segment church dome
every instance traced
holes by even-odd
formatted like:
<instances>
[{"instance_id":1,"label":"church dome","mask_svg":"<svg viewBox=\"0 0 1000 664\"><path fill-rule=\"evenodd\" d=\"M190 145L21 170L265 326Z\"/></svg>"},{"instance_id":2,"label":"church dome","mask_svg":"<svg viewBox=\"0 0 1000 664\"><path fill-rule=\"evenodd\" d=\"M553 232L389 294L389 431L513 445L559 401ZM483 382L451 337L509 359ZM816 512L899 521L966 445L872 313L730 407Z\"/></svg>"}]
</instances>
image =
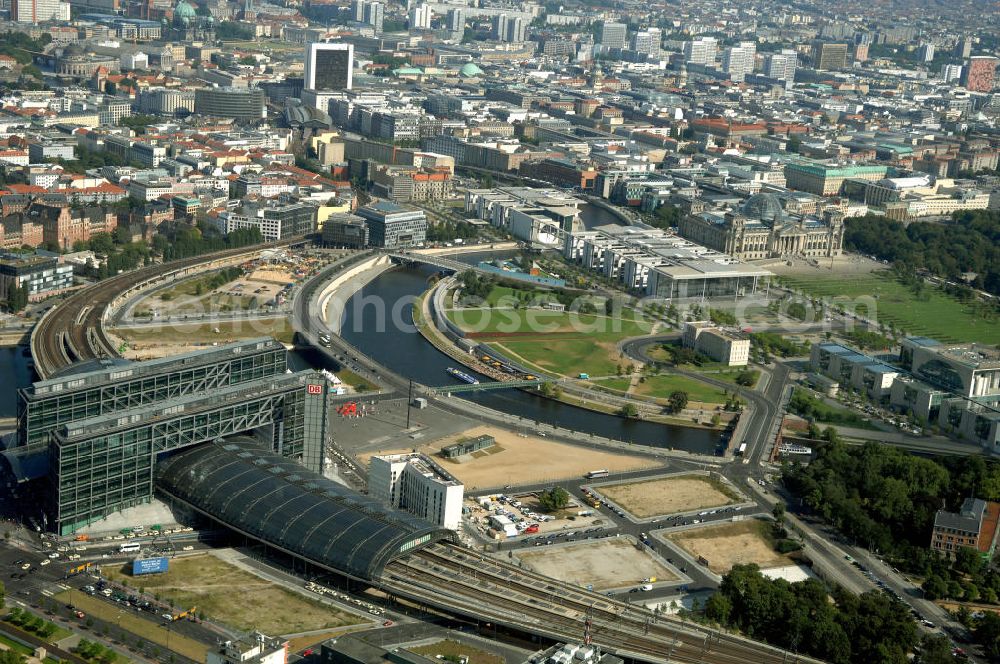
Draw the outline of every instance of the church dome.
<instances>
[{"instance_id":1,"label":"church dome","mask_svg":"<svg viewBox=\"0 0 1000 664\"><path fill-rule=\"evenodd\" d=\"M474 78L482 75L483 71L476 64L469 62L462 66L459 72L462 77L467 78Z\"/></svg>"},{"instance_id":2,"label":"church dome","mask_svg":"<svg viewBox=\"0 0 1000 664\"><path fill-rule=\"evenodd\" d=\"M174 9L174 16L178 19L186 19L190 20L196 18L197 14L196 9L190 4L184 0L179 0Z\"/></svg>"},{"instance_id":3,"label":"church dome","mask_svg":"<svg viewBox=\"0 0 1000 664\"><path fill-rule=\"evenodd\" d=\"M743 215L749 218L762 221L772 222L776 220L780 220L783 215L783 209L779 199L773 194L764 193L753 195L743 203L740 210Z\"/></svg>"}]
</instances>

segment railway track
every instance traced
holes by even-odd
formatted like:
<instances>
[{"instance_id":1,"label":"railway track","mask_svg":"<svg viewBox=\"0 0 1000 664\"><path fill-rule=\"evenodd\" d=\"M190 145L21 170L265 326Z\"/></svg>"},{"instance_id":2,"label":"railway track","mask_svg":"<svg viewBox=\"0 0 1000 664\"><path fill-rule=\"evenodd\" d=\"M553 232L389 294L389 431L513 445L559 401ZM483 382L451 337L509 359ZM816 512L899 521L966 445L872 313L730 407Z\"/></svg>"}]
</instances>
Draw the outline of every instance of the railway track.
<instances>
[{"instance_id":1,"label":"railway track","mask_svg":"<svg viewBox=\"0 0 1000 664\"><path fill-rule=\"evenodd\" d=\"M31 347L36 369L40 377L45 379L73 363L94 359L118 357L118 351L101 324L107 309L121 294L144 282L165 274L237 256L253 254L266 249L290 245L303 240L303 235L278 242L228 250L179 260L135 270L111 277L75 292L48 312L36 326L31 335Z\"/></svg>"},{"instance_id":2,"label":"railway track","mask_svg":"<svg viewBox=\"0 0 1000 664\"><path fill-rule=\"evenodd\" d=\"M453 545L438 543L388 565L382 581L402 595L421 596L428 605L437 602L453 611L557 639L582 640L588 622L593 642L624 657L657 662L733 664L751 662L761 664L815 661L740 637L670 618L659 617L643 607L637 607L502 562Z\"/></svg>"}]
</instances>

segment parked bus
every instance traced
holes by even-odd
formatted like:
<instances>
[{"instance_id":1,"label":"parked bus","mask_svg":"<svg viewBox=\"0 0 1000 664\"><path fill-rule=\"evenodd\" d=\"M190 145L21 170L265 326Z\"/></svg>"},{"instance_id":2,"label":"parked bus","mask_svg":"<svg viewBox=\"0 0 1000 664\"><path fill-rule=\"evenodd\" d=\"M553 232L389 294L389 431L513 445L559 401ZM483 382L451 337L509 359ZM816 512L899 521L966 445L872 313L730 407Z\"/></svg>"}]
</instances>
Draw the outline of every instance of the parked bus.
<instances>
[{"instance_id":1,"label":"parked bus","mask_svg":"<svg viewBox=\"0 0 1000 664\"><path fill-rule=\"evenodd\" d=\"M743 442L739 447L736 453L736 456L744 456L746 452L747 448L747 443Z\"/></svg>"},{"instance_id":2,"label":"parked bus","mask_svg":"<svg viewBox=\"0 0 1000 664\"><path fill-rule=\"evenodd\" d=\"M119 550L120 553L137 553L140 551L140 547L139 543L133 543L124 543L120 545Z\"/></svg>"},{"instance_id":3,"label":"parked bus","mask_svg":"<svg viewBox=\"0 0 1000 664\"><path fill-rule=\"evenodd\" d=\"M605 469L601 469L599 470L594 470L587 473L586 476L587 479L592 479L608 477L611 473Z\"/></svg>"}]
</instances>

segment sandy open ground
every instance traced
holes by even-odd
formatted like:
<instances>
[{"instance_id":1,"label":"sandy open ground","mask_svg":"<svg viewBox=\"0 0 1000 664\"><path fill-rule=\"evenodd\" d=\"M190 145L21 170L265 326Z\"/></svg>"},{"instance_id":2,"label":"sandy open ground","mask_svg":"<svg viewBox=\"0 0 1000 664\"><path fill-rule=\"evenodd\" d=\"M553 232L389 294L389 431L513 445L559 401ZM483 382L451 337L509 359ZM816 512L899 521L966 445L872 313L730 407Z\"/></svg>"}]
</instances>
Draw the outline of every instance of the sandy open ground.
<instances>
[{"instance_id":1,"label":"sandy open ground","mask_svg":"<svg viewBox=\"0 0 1000 664\"><path fill-rule=\"evenodd\" d=\"M606 469L612 472L619 472L657 467L663 464L656 460L614 451L602 451L560 443L534 436L523 436L517 433L489 426L479 426L423 446L418 451L433 457L446 469L467 486L467 490L531 484L573 478L582 479L587 472L598 469ZM437 455L440 449L460 439L485 434L493 436L497 442L498 452L495 447L484 454L470 455L456 460L444 459ZM407 452L411 450L381 450L378 454ZM372 453L361 455L360 460L365 463Z\"/></svg>"},{"instance_id":2,"label":"sandy open ground","mask_svg":"<svg viewBox=\"0 0 1000 664\"><path fill-rule=\"evenodd\" d=\"M658 581L670 581L679 578L644 549L637 549L630 539L615 538L562 546L548 546L531 549L515 554L526 566L539 573L560 580L584 586L593 584L595 591L641 584L645 578L656 577Z\"/></svg>"},{"instance_id":3,"label":"sandy open ground","mask_svg":"<svg viewBox=\"0 0 1000 664\"><path fill-rule=\"evenodd\" d=\"M753 519L744 521L727 523L722 525L698 528L671 535L667 537L697 559L700 555L705 558L711 571L721 575L727 573L733 565L755 563L762 569L792 565L792 558L774 551L762 533L764 529L771 527L769 522Z\"/></svg>"},{"instance_id":4,"label":"sandy open ground","mask_svg":"<svg viewBox=\"0 0 1000 664\"><path fill-rule=\"evenodd\" d=\"M737 498L723 491L720 482L701 475L685 475L625 484L608 485L596 487L598 492L614 502L637 518L648 518L707 508L719 507L738 502Z\"/></svg>"},{"instance_id":5,"label":"sandy open ground","mask_svg":"<svg viewBox=\"0 0 1000 664\"><path fill-rule=\"evenodd\" d=\"M255 576L212 555L200 555L170 560L170 570L164 574L149 575L137 580L127 579L120 566L104 566L101 571L112 580L128 580L135 586L143 586L150 592L173 601L178 610L195 607L208 618L244 631L257 628L269 634L280 635L335 628L364 622L361 618L346 611L342 611L288 590L272 582ZM239 589L239 595L234 594L234 589Z\"/></svg>"}]
</instances>

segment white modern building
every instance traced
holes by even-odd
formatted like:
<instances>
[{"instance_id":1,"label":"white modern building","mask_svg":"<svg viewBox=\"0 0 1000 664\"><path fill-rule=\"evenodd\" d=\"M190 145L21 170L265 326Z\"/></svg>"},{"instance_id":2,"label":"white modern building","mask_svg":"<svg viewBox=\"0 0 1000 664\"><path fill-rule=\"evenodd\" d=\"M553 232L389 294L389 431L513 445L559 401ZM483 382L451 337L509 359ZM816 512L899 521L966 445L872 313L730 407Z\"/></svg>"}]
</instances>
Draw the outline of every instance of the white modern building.
<instances>
[{"instance_id":1,"label":"white modern building","mask_svg":"<svg viewBox=\"0 0 1000 664\"><path fill-rule=\"evenodd\" d=\"M717 39L710 37L702 37L685 43L684 48L684 57L686 62L701 65L711 65L715 62L717 53L718 45Z\"/></svg>"},{"instance_id":2,"label":"white modern building","mask_svg":"<svg viewBox=\"0 0 1000 664\"><path fill-rule=\"evenodd\" d=\"M253 631L245 638L238 641L223 641L217 648L209 650L206 654L206 664L285 664L287 657L287 642L281 639L269 637L259 632Z\"/></svg>"},{"instance_id":3,"label":"white modern building","mask_svg":"<svg viewBox=\"0 0 1000 664\"><path fill-rule=\"evenodd\" d=\"M737 46L733 46L726 49L723 54L722 63L722 67L724 72L729 75L731 81L742 82L745 78L747 74L752 73L754 66L756 51L756 44L753 42L742 42Z\"/></svg>"},{"instance_id":4,"label":"white modern building","mask_svg":"<svg viewBox=\"0 0 1000 664\"><path fill-rule=\"evenodd\" d=\"M627 44L627 25L623 23L617 22L606 21L601 24L599 36L599 43L606 48L615 48L624 49Z\"/></svg>"},{"instance_id":5,"label":"white modern building","mask_svg":"<svg viewBox=\"0 0 1000 664\"><path fill-rule=\"evenodd\" d=\"M404 510L444 528L456 530L460 527L464 486L421 454L394 454L371 457L369 471L369 491L373 497L390 506Z\"/></svg>"},{"instance_id":6,"label":"white modern building","mask_svg":"<svg viewBox=\"0 0 1000 664\"><path fill-rule=\"evenodd\" d=\"M682 342L685 347L691 348L715 360L728 366L747 366L749 362L750 348L750 340L745 334L726 331L717 327L713 323L706 321L686 322L683 332Z\"/></svg>"},{"instance_id":7,"label":"white modern building","mask_svg":"<svg viewBox=\"0 0 1000 664\"><path fill-rule=\"evenodd\" d=\"M784 49L779 53L770 53L765 56L764 72L767 77L790 82L794 81L797 64L797 52L793 49Z\"/></svg>"},{"instance_id":8,"label":"white modern building","mask_svg":"<svg viewBox=\"0 0 1000 664\"><path fill-rule=\"evenodd\" d=\"M608 225L587 230L565 234L564 255L566 259L621 283L625 288L645 295L667 300L676 299L703 299L713 297L743 297L764 289L772 276L770 272L732 256L711 249L664 230Z\"/></svg>"},{"instance_id":9,"label":"white modern building","mask_svg":"<svg viewBox=\"0 0 1000 664\"><path fill-rule=\"evenodd\" d=\"M432 23L433 11L430 5L424 4L420 4L410 10L409 15L409 25L410 29L430 29Z\"/></svg>"}]
</instances>

